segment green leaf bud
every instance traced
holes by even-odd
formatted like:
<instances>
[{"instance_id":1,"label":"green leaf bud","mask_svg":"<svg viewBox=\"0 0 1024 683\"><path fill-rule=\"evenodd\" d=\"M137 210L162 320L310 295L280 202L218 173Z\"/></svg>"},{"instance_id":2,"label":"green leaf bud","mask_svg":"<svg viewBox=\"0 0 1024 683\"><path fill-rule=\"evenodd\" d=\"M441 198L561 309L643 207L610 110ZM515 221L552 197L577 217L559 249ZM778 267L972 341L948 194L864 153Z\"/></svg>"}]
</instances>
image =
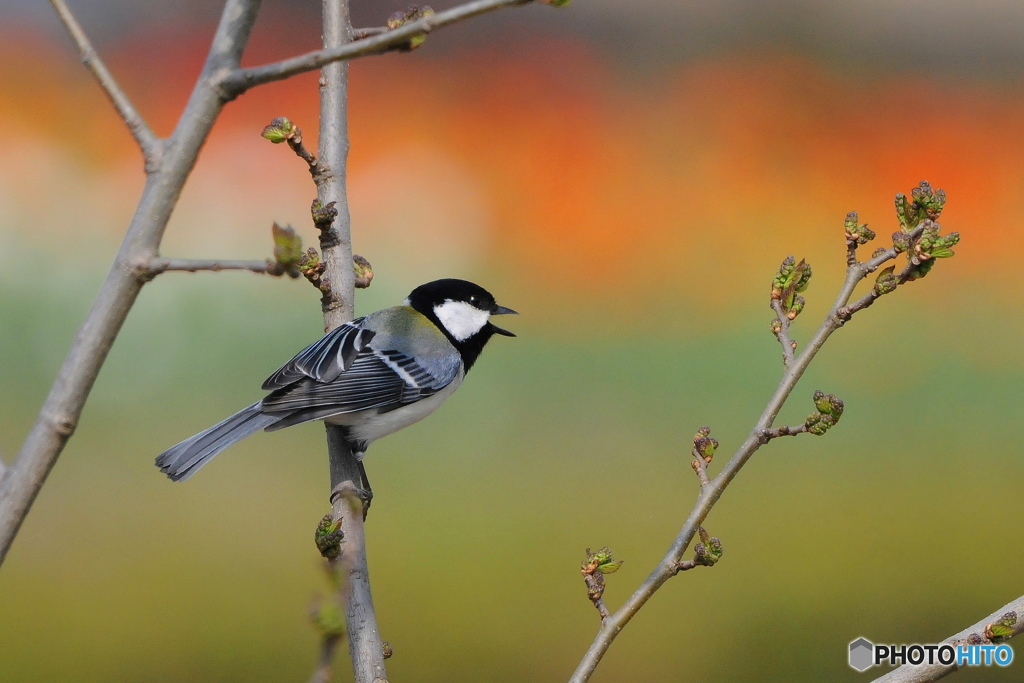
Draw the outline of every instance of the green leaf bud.
<instances>
[{"instance_id":1,"label":"green leaf bud","mask_svg":"<svg viewBox=\"0 0 1024 683\"><path fill-rule=\"evenodd\" d=\"M894 274L895 266L890 266L880 271L876 278L873 290L877 297L891 292L895 290L898 284L897 278Z\"/></svg>"},{"instance_id":2,"label":"green leaf bud","mask_svg":"<svg viewBox=\"0 0 1024 683\"><path fill-rule=\"evenodd\" d=\"M894 249L898 253L906 252L910 247L910 238L907 233L897 232L892 235L893 245Z\"/></svg>"},{"instance_id":3,"label":"green leaf bud","mask_svg":"<svg viewBox=\"0 0 1024 683\"><path fill-rule=\"evenodd\" d=\"M277 117L272 120L271 123L264 128L261 134L264 138L275 144L278 144L292 138L298 130L290 120L285 117Z\"/></svg>"}]
</instances>

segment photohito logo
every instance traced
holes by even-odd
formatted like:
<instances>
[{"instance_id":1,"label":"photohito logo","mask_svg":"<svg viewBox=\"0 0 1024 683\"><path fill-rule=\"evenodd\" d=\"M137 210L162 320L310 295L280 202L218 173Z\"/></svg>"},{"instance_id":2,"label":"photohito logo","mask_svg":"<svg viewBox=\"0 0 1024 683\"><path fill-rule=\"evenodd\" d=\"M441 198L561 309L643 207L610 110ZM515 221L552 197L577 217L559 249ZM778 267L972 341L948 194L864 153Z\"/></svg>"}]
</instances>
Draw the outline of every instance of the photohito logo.
<instances>
[{"instance_id":1,"label":"photohito logo","mask_svg":"<svg viewBox=\"0 0 1024 683\"><path fill-rule=\"evenodd\" d=\"M906 664L913 665L928 665L989 666L994 665L1004 667L1012 663L1014 655L1013 649L1008 644L938 644L876 645L862 637L849 643L849 664L853 669L862 672L874 666L884 665L898 666Z\"/></svg>"}]
</instances>

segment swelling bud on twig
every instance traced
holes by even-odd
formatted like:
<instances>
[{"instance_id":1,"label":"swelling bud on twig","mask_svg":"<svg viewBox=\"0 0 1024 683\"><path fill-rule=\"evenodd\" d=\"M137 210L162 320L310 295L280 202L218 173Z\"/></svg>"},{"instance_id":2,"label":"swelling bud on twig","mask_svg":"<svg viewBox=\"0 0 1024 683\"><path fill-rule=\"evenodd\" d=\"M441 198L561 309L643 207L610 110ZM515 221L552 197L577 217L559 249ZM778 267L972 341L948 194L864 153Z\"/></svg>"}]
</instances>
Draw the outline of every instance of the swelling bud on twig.
<instances>
[{"instance_id":1,"label":"swelling bud on twig","mask_svg":"<svg viewBox=\"0 0 1024 683\"><path fill-rule=\"evenodd\" d=\"M301 130L285 117L277 117L272 120L271 123L264 128L261 134L264 138L275 144L279 144L297 137L301 140Z\"/></svg>"},{"instance_id":2,"label":"swelling bud on twig","mask_svg":"<svg viewBox=\"0 0 1024 683\"><path fill-rule=\"evenodd\" d=\"M803 309L805 302L799 293L805 291L809 283L812 273L811 266L803 259L797 264L793 256L788 256L782 263L779 270L773 279L771 299L780 301L783 314L792 321Z\"/></svg>"},{"instance_id":3,"label":"swelling bud on twig","mask_svg":"<svg viewBox=\"0 0 1024 683\"><path fill-rule=\"evenodd\" d=\"M869 229L866 224L858 225L858 214L855 212L849 212L846 217L844 227L847 241L856 245L862 245L874 239L876 236L875 232Z\"/></svg>"},{"instance_id":4,"label":"swelling bud on twig","mask_svg":"<svg viewBox=\"0 0 1024 683\"><path fill-rule=\"evenodd\" d=\"M315 156L304 147L301 130L285 117L278 117L262 130L261 136L275 144L286 142L293 151L308 164L310 172L315 175L318 169L318 162Z\"/></svg>"},{"instance_id":5,"label":"swelling bud on twig","mask_svg":"<svg viewBox=\"0 0 1024 683\"><path fill-rule=\"evenodd\" d=\"M721 558L724 552L723 546L719 538L710 536L703 527L699 526L698 531L700 540L694 548L695 554L693 559L679 562L674 566L674 573L690 570L698 566L714 566Z\"/></svg>"},{"instance_id":6,"label":"swelling bud on twig","mask_svg":"<svg viewBox=\"0 0 1024 683\"><path fill-rule=\"evenodd\" d=\"M695 547L695 553L694 562L699 565L704 566L712 566L720 560L724 552L722 544L719 538L715 537L709 537L709 534L700 526L698 530L701 541Z\"/></svg>"},{"instance_id":7,"label":"swelling bud on twig","mask_svg":"<svg viewBox=\"0 0 1024 683\"><path fill-rule=\"evenodd\" d=\"M902 193L897 194L895 202L897 217L903 232L910 232L926 219L936 220L940 215L946 201L946 195L942 189L934 190L927 181L922 181L911 193L911 201Z\"/></svg>"},{"instance_id":8,"label":"swelling bud on twig","mask_svg":"<svg viewBox=\"0 0 1024 683\"><path fill-rule=\"evenodd\" d=\"M1017 614L1014 610L1006 613L997 621L986 625L984 631L984 635L990 642L997 643L1014 635L1014 628L1017 622Z\"/></svg>"},{"instance_id":9,"label":"swelling bud on twig","mask_svg":"<svg viewBox=\"0 0 1024 683\"><path fill-rule=\"evenodd\" d=\"M303 247L301 238L290 225L283 226L275 222L272 226L272 235L275 246L273 251L274 261L280 271L294 278L300 276L299 265L304 256Z\"/></svg>"},{"instance_id":10,"label":"swelling bud on twig","mask_svg":"<svg viewBox=\"0 0 1024 683\"><path fill-rule=\"evenodd\" d=\"M341 545L344 539L344 533L341 528L342 522L341 518L335 519L332 515L328 514L323 517L316 528L314 537L315 543L322 556L329 560L337 558L341 552Z\"/></svg>"},{"instance_id":11,"label":"swelling bud on twig","mask_svg":"<svg viewBox=\"0 0 1024 683\"><path fill-rule=\"evenodd\" d=\"M959 233L953 232L946 235L939 235L940 225L930 219L925 219L920 225L924 227L921 235L910 244L906 252L910 265L901 277L901 281L913 281L921 278L928 274L935 264L935 259L944 258L949 258L955 255L951 248L959 242L960 237Z\"/></svg>"},{"instance_id":12,"label":"swelling bud on twig","mask_svg":"<svg viewBox=\"0 0 1024 683\"><path fill-rule=\"evenodd\" d=\"M898 284L898 279L894 274L895 266L890 266L880 271L876 278L873 290L876 296L887 294L895 290Z\"/></svg>"},{"instance_id":13,"label":"swelling bud on twig","mask_svg":"<svg viewBox=\"0 0 1024 683\"><path fill-rule=\"evenodd\" d=\"M709 437L711 428L707 426L702 426L694 436L694 445L693 452L694 456L703 459L705 463L710 463L719 444L717 440Z\"/></svg>"},{"instance_id":14,"label":"swelling bud on twig","mask_svg":"<svg viewBox=\"0 0 1024 683\"><path fill-rule=\"evenodd\" d=\"M353 263L355 274L355 282L354 284L356 288L368 288L373 280L374 274L371 265L367 259L357 254L353 254Z\"/></svg>"},{"instance_id":15,"label":"swelling bud on twig","mask_svg":"<svg viewBox=\"0 0 1024 683\"><path fill-rule=\"evenodd\" d=\"M603 594L605 587L604 575L613 573L619 569L624 561L614 561L610 548L604 547L593 553L589 548L586 550L587 558L581 565L581 570L587 587L588 597L594 604L602 618L608 617L609 613L603 602Z\"/></svg>"},{"instance_id":16,"label":"swelling bud on twig","mask_svg":"<svg viewBox=\"0 0 1024 683\"><path fill-rule=\"evenodd\" d=\"M435 14L434 10L428 6L417 6L413 5L402 11L397 12L393 14L388 18L386 23L389 29L396 29L408 23L422 19L431 16ZM413 37L404 45L398 48L399 51L410 51L422 45L426 38L426 34L421 34Z\"/></svg>"},{"instance_id":17,"label":"swelling bud on twig","mask_svg":"<svg viewBox=\"0 0 1024 683\"><path fill-rule=\"evenodd\" d=\"M913 246L913 254L910 259L916 263L933 258L948 258L954 255L951 247L956 245L960 238L959 233L953 232L943 236L939 234L940 226L937 222L928 219L923 221L924 229L920 237Z\"/></svg>"},{"instance_id":18,"label":"swelling bud on twig","mask_svg":"<svg viewBox=\"0 0 1024 683\"><path fill-rule=\"evenodd\" d=\"M315 226L319 231L329 230L338 213L336 206L336 202L330 202L325 205L318 199L314 199L311 205L311 215Z\"/></svg>"},{"instance_id":19,"label":"swelling bud on twig","mask_svg":"<svg viewBox=\"0 0 1024 683\"><path fill-rule=\"evenodd\" d=\"M808 433L820 436L824 434L838 422L844 410L844 403L834 395L815 390L813 397L814 404L817 410L806 418L804 425Z\"/></svg>"}]
</instances>

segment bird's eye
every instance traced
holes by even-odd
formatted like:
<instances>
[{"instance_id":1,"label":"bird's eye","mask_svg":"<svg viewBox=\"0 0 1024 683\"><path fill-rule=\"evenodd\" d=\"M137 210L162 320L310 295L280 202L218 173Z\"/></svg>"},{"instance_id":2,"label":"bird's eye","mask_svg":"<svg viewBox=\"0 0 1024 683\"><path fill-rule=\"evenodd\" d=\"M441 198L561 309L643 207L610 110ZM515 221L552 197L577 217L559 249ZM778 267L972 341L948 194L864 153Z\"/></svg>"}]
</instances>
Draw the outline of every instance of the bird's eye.
<instances>
[{"instance_id":1,"label":"bird's eye","mask_svg":"<svg viewBox=\"0 0 1024 683\"><path fill-rule=\"evenodd\" d=\"M478 297L474 295L469 298L469 303L475 306L477 306L479 302L479 301Z\"/></svg>"}]
</instances>

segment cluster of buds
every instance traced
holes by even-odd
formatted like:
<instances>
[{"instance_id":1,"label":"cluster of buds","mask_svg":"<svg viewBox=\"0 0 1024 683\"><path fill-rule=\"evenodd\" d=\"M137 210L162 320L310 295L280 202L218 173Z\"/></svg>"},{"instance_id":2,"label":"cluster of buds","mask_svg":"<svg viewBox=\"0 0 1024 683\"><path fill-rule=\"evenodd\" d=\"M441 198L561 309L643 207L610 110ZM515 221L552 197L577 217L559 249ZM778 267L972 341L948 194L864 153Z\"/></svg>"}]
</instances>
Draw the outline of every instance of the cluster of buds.
<instances>
[{"instance_id":1,"label":"cluster of buds","mask_svg":"<svg viewBox=\"0 0 1024 683\"><path fill-rule=\"evenodd\" d=\"M717 440L709 436L711 429L709 426L703 426L698 430L693 439L694 447L692 453L695 459L693 466L695 470L702 466L710 463L719 444Z\"/></svg>"},{"instance_id":2,"label":"cluster of buds","mask_svg":"<svg viewBox=\"0 0 1024 683\"><path fill-rule=\"evenodd\" d=\"M921 235L913 240L908 233L898 232L893 234L893 244L897 253L906 253L911 265L905 279L911 281L924 277L931 270L935 263L935 259L949 258L955 255L952 249L960 240L960 235L956 232L952 232L946 235L940 235L940 224L930 219L925 219L920 224L923 229Z\"/></svg>"},{"instance_id":3,"label":"cluster of buds","mask_svg":"<svg viewBox=\"0 0 1024 683\"><path fill-rule=\"evenodd\" d=\"M699 527L698 531L701 541L696 544L694 562L698 565L710 567L716 564L721 558L724 552L722 544L719 538L710 536L703 527Z\"/></svg>"},{"instance_id":4,"label":"cluster of buds","mask_svg":"<svg viewBox=\"0 0 1024 683\"><path fill-rule=\"evenodd\" d=\"M312 219L316 228L321 231L329 230L338 213L336 206L336 202L330 202L325 205L318 199L314 199L311 205L311 213Z\"/></svg>"},{"instance_id":5,"label":"cluster of buds","mask_svg":"<svg viewBox=\"0 0 1024 683\"><path fill-rule=\"evenodd\" d=\"M394 30L408 23L422 19L431 16L435 14L434 10L428 6L419 6L413 5L402 11L396 12L389 17L386 23L388 28ZM422 45L426 38L426 34L421 34L411 38L408 42L399 49L403 51L410 51Z\"/></svg>"},{"instance_id":6,"label":"cluster of buds","mask_svg":"<svg viewBox=\"0 0 1024 683\"><path fill-rule=\"evenodd\" d=\"M275 144L279 144L283 142L290 141L301 142L301 130L296 126L286 117L277 117L272 120L271 123L264 128L261 134L264 138Z\"/></svg>"},{"instance_id":7,"label":"cluster of buds","mask_svg":"<svg viewBox=\"0 0 1024 683\"><path fill-rule=\"evenodd\" d=\"M959 242L960 237L959 233L953 232L946 235L939 235L940 225L929 219L924 222L924 228L921 236L913 246L913 254L910 259L915 263L936 258L948 258L955 255L951 248Z\"/></svg>"},{"instance_id":8,"label":"cluster of buds","mask_svg":"<svg viewBox=\"0 0 1024 683\"><path fill-rule=\"evenodd\" d=\"M937 220L946 202L946 195L942 189L934 190L927 181L922 181L919 185L911 191L911 201L902 193L897 194L895 201L897 215L901 228L905 232L910 232L926 219Z\"/></svg>"},{"instance_id":9,"label":"cluster of buds","mask_svg":"<svg viewBox=\"0 0 1024 683\"><path fill-rule=\"evenodd\" d=\"M792 321L802 310L805 304L805 299L799 294L807 289L812 273L811 266L803 258L798 264L792 256L788 256L782 263L779 270L773 279L771 298L780 302L783 314Z\"/></svg>"},{"instance_id":10,"label":"cluster of buds","mask_svg":"<svg viewBox=\"0 0 1024 683\"><path fill-rule=\"evenodd\" d=\"M954 253L952 249L959 241L960 235L955 232L940 236L940 226L937 220L946 202L946 195L942 189L934 190L927 181L922 181L911 193L911 201L903 194L896 195L896 210L901 230L892 235L894 251L906 254L911 264L901 277L901 281L912 281L927 275L934 265L936 259L953 257ZM919 226L923 231L913 240L910 233Z\"/></svg>"},{"instance_id":11,"label":"cluster of buds","mask_svg":"<svg viewBox=\"0 0 1024 683\"><path fill-rule=\"evenodd\" d=\"M319 523L315 531L314 538L315 543L322 556L328 559L335 559L341 554L341 545L344 539L344 533L341 527L343 522L340 518L336 519L329 514L323 517Z\"/></svg>"},{"instance_id":12,"label":"cluster of buds","mask_svg":"<svg viewBox=\"0 0 1024 683\"><path fill-rule=\"evenodd\" d=\"M587 548L587 558L580 567L588 589L588 598L600 607L599 602L602 598L605 586L604 575L613 573L619 569L624 561L614 561L610 548L604 547L594 552Z\"/></svg>"},{"instance_id":13,"label":"cluster of buds","mask_svg":"<svg viewBox=\"0 0 1024 683\"><path fill-rule=\"evenodd\" d=\"M844 410L844 403L834 395L826 394L821 391L815 391L813 398L816 409L805 421L804 425L808 433L820 436L824 434L838 422Z\"/></svg>"},{"instance_id":14,"label":"cluster of buds","mask_svg":"<svg viewBox=\"0 0 1024 683\"><path fill-rule=\"evenodd\" d=\"M868 228L866 224L858 225L858 215L855 211L847 214L844 225L845 231L845 236L848 243L859 245L865 244L869 241L873 240L876 236L875 232Z\"/></svg>"},{"instance_id":15,"label":"cluster of buds","mask_svg":"<svg viewBox=\"0 0 1024 683\"><path fill-rule=\"evenodd\" d=\"M303 256L298 265L299 272L312 284L319 289L322 287L322 276L325 269L325 265L322 261L319 254L315 248L309 247Z\"/></svg>"}]
</instances>

